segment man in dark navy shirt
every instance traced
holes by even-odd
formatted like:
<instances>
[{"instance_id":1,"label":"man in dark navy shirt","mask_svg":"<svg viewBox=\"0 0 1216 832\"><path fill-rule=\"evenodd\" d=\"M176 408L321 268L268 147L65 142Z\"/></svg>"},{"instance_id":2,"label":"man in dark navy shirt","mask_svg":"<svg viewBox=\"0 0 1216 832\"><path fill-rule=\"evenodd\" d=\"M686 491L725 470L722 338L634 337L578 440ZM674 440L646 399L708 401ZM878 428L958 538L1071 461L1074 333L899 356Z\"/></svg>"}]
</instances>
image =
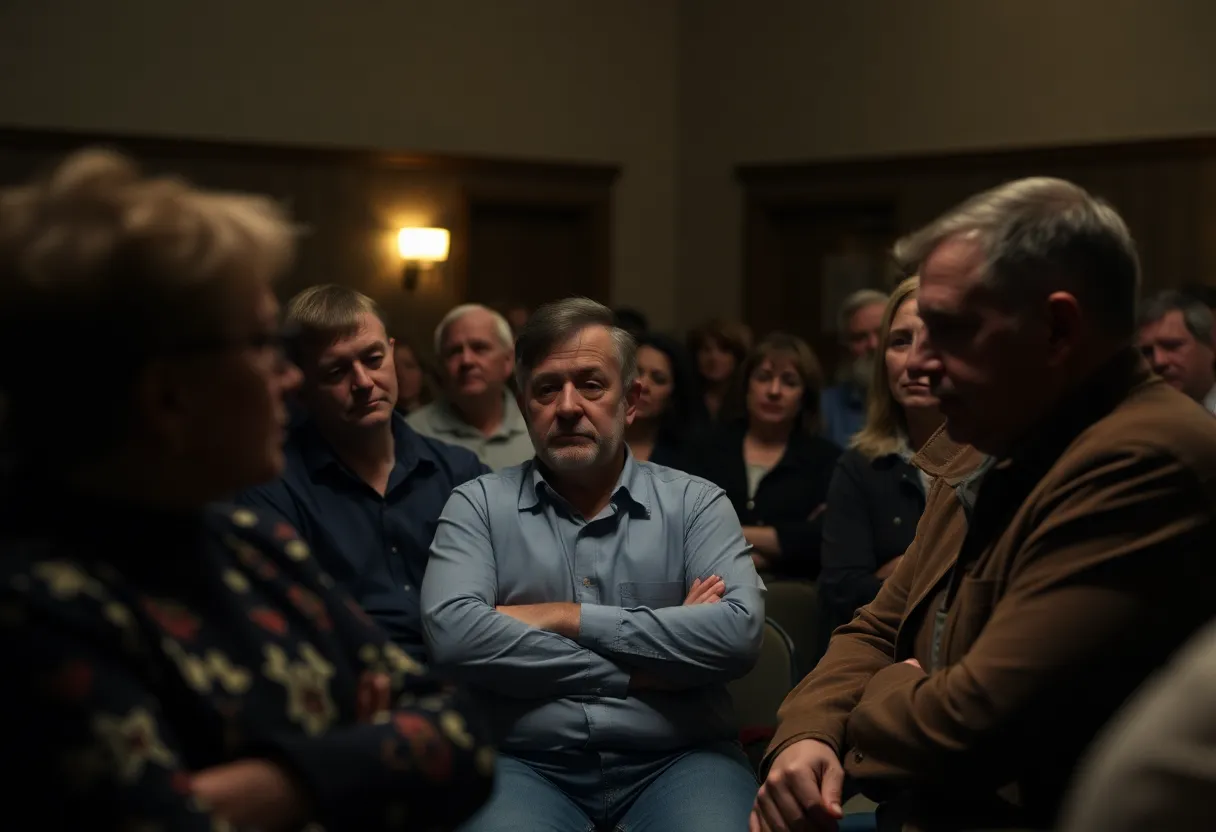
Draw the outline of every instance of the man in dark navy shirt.
<instances>
[{"instance_id":1,"label":"man in dark navy shirt","mask_svg":"<svg viewBox=\"0 0 1216 832\"><path fill-rule=\"evenodd\" d=\"M295 358L305 375L300 397L303 418L293 427L285 447L286 466L279 480L247 491L238 500L248 506L273 511L297 529L324 568L413 657L425 659L418 598L429 550L441 511L454 487L489 471L472 452L415 433L394 410L398 388L392 360L393 345L375 302L346 287L330 285L309 288L288 302L286 326L295 333Z\"/></svg>"}]
</instances>

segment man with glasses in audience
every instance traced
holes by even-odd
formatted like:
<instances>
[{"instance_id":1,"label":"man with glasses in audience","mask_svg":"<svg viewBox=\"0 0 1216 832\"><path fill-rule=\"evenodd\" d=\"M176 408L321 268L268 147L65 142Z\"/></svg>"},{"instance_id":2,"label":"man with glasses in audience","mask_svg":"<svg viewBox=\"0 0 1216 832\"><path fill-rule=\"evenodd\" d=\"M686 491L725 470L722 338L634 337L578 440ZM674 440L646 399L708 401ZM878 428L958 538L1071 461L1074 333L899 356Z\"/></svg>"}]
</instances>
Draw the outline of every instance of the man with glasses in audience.
<instances>
[{"instance_id":1,"label":"man with glasses in audience","mask_svg":"<svg viewBox=\"0 0 1216 832\"><path fill-rule=\"evenodd\" d=\"M418 432L473 451L481 461L495 471L530 459L533 452L522 416L509 388L513 364L513 338L511 326L499 313L479 304L465 304L454 308L442 319L435 332L435 349L443 369L443 395L439 400L417 410L408 417L409 424Z\"/></svg>"},{"instance_id":2,"label":"man with glasses in audience","mask_svg":"<svg viewBox=\"0 0 1216 832\"><path fill-rule=\"evenodd\" d=\"M880 804L879 828L1050 827L1082 751L1124 700L1216 611L1216 421L1152 373L1135 346L1140 270L1133 240L1116 210L1068 181L1036 178L1012 182L974 197L897 245L897 257L921 274L919 310L925 329L914 345L908 366L929 379L947 424L914 459L935 481L913 542L875 600L834 633L825 657L785 701L765 765L750 832L836 828L848 781Z\"/></svg>"},{"instance_id":3,"label":"man with glasses in audience","mask_svg":"<svg viewBox=\"0 0 1216 832\"><path fill-rule=\"evenodd\" d=\"M420 661L426 658L421 625L419 596L431 541L441 511L454 487L488 471L471 452L416 434L395 409L398 390L393 358L393 344L375 301L350 288L324 284L304 290L288 302L285 327L292 336L292 352L304 375L298 403L304 412L288 436L284 474L271 483L248 490L238 498L247 505L272 511L296 528L323 567L403 649Z\"/></svg>"},{"instance_id":4,"label":"man with glasses in audience","mask_svg":"<svg viewBox=\"0 0 1216 832\"><path fill-rule=\"evenodd\" d=\"M526 830L650 829L695 832L736 832L745 827L756 789L754 774L736 741L732 702L725 683L746 673L758 658L764 617L763 586L757 576L738 520L723 491L704 480L632 459L623 437L639 396L635 342L615 325L611 310L593 301L575 298L540 307L517 336L516 377L536 458L457 487L440 520L423 589L423 613L427 639L438 668L474 685L501 747L491 803L465 827L466 832Z\"/></svg>"}]
</instances>

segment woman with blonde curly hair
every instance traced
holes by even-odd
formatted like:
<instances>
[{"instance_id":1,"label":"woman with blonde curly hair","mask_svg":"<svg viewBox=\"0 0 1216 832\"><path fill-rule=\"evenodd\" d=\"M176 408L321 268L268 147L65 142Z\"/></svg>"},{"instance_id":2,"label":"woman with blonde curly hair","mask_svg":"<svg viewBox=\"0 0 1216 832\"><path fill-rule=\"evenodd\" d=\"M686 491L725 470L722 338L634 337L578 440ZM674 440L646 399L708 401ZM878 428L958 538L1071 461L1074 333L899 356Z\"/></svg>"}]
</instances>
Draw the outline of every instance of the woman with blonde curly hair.
<instances>
[{"instance_id":1,"label":"woman with blonde curly hair","mask_svg":"<svg viewBox=\"0 0 1216 832\"><path fill-rule=\"evenodd\" d=\"M397 647L323 573L293 529L245 509L211 505L242 489L275 477L283 466L284 396L299 383L299 371L284 359L272 282L291 262L295 234L276 205L261 197L198 190L175 178L144 178L128 160L105 151L81 151L31 185L0 191L0 391L9 471L0 511L0 655L4 655L6 706L0 714L6 811L48 830L300 828L316 822L331 830L452 828L472 813L489 794L494 756L465 701Z\"/></svg>"}]
</instances>

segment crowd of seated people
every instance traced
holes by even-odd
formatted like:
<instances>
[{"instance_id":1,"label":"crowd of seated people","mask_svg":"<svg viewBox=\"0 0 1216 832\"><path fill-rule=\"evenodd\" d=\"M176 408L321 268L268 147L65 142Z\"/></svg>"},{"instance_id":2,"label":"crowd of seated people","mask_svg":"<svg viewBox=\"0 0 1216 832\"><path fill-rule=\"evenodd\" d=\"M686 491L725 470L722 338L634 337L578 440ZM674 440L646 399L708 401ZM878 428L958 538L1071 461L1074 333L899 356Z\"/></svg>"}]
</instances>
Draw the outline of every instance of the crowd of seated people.
<instances>
[{"instance_id":1,"label":"crowd of seated people","mask_svg":"<svg viewBox=\"0 0 1216 832\"><path fill-rule=\"evenodd\" d=\"M715 319L679 339L653 331L641 312L571 297L538 306L460 304L435 327L432 357L390 329L374 300L337 283L304 288L279 313L272 286L293 256L290 223L270 201L146 177L114 153L81 151L45 178L0 193L0 382L5 500L0 509L0 642L14 699L3 717L14 811L38 813L40 828L302 829L720 830L1052 828L1087 748L1128 697L1216 614L1216 359L1211 308L1195 292L1161 292L1139 307L1140 271L1132 237L1113 208L1061 179L1024 179L978 195L896 245L905 278L889 295L872 288L849 295L838 312L842 365L826 388L820 359L802 338ZM1207 828L1194 768L1168 765L1170 789L1126 788L1147 769L1135 752L1156 728L1183 754L1209 753L1187 702L1158 681L1111 730L1062 815L1069 829L1130 828L1154 806L1186 798L1169 829ZM758 772L741 751L728 684L750 672L760 655L767 583L815 584L815 603L792 613L818 623L819 640L796 646L815 668L789 694ZM22 348L51 332L83 333L110 370L85 379L93 409L86 438L67 444L80 416L45 403L43 364L68 360L71 338L34 364ZM1212 638L1200 636L1169 677L1201 691ZM855 792L880 803L877 815L842 816ZM1107 806L1110 783L1126 798Z\"/></svg>"}]
</instances>

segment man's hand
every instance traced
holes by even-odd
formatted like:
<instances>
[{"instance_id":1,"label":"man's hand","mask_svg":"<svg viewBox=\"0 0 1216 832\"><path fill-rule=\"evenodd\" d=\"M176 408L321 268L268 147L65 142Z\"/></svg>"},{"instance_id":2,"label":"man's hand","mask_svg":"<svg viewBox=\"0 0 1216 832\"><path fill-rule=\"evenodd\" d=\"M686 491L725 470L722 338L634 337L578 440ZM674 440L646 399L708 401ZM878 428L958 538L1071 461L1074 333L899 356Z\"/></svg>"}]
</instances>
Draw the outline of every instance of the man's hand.
<instances>
[{"instance_id":1,"label":"man's hand","mask_svg":"<svg viewBox=\"0 0 1216 832\"><path fill-rule=\"evenodd\" d=\"M905 664L915 667L917 670L921 670L923 673L923 669L919 662L914 658L909 658L900 663Z\"/></svg>"},{"instance_id":2,"label":"man's hand","mask_svg":"<svg viewBox=\"0 0 1216 832\"><path fill-rule=\"evenodd\" d=\"M711 575L703 581L699 578L694 581L683 605L692 605L704 603L715 603L720 601L725 591L724 581L718 575Z\"/></svg>"},{"instance_id":3,"label":"man's hand","mask_svg":"<svg viewBox=\"0 0 1216 832\"><path fill-rule=\"evenodd\" d=\"M264 830L272 832L297 828L308 820L311 812L305 790L278 765L262 759L245 759L199 771L191 779L191 790L195 797L214 814L237 827Z\"/></svg>"},{"instance_id":4,"label":"man's hand","mask_svg":"<svg viewBox=\"0 0 1216 832\"><path fill-rule=\"evenodd\" d=\"M844 813L841 808L844 770L834 750L826 744L816 740L801 740L789 746L777 756L758 792L750 819L749 832L804 832L808 830L824 831L835 830Z\"/></svg>"},{"instance_id":5,"label":"man's hand","mask_svg":"<svg viewBox=\"0 0 1216 832\"><path fill-rule=\"evenodd\" d=\"M496 611L521 621L531 627L559 634L571 639L577 639L581 620L581 605L574 603L562 602L536 604L497 606Z\"/></svg>"}]
</instances>

